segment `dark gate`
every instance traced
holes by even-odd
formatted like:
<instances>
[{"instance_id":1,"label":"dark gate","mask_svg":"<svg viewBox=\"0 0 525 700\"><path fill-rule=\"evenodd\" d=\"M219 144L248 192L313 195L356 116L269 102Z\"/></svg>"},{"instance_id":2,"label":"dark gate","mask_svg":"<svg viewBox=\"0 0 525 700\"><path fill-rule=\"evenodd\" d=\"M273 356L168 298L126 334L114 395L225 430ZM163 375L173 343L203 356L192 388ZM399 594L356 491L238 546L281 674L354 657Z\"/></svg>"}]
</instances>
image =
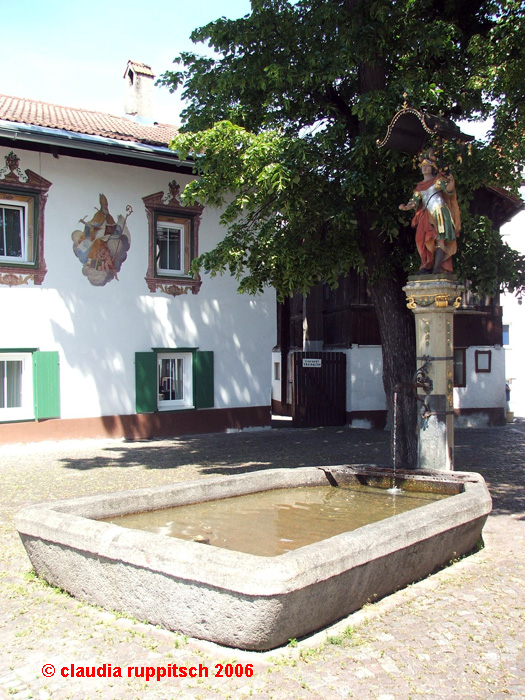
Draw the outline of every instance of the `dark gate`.
<instances>
[{"instance_id":1,"label":"dark gate","mask_svg":"<svg viewBox=\"0 0 525 700\"><path fill-rule=\"evenodd\" d=\"M346 421L346 354L339 352L297 352L292 355L293 361L292 422L293 427L311 427L335 425L344 425Z\"/></svg>"}]
</instances>

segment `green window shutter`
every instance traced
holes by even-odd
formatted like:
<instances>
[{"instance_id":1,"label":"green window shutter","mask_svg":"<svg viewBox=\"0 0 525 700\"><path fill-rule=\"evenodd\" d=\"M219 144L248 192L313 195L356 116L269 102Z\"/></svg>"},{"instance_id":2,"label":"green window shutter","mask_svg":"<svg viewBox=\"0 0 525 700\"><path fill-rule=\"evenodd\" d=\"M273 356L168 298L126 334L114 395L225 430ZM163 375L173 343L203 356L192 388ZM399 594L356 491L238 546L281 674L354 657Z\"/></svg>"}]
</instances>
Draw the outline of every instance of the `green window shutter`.
<instances>
[{"instance_id":1,"label":"green window shutter","mask_svg":"<svg viewBox=\"0 0 525 700\"><path fill-rule=\"evenodd\" d=\"M194 400L196 408L210 408L214 406L214 376L213 351L196 351L194 357Z\"/></svg>"},{"instance_id":2,"label":"green window shutter","mask_svg":"<svg viewBox=\"0 0 525 700\"><path fill-rule=\"evenodd\" d=\"M157 356L155 352L137 352L135 355L135 387L136 409L136 413L148 413L155 412L157 408Z\"/></svg>"},{"instance_id":3,"label":"green window shutter","mask_svg":"<svg viewBox=\"0 0 525 700\"><path fill-rule=\"evenodd\" d=\"M38 351L33 353L33 394L35 419L60 418L60 394L59 371L59 356L57 351Z\"/></svg>"}]
</instances>

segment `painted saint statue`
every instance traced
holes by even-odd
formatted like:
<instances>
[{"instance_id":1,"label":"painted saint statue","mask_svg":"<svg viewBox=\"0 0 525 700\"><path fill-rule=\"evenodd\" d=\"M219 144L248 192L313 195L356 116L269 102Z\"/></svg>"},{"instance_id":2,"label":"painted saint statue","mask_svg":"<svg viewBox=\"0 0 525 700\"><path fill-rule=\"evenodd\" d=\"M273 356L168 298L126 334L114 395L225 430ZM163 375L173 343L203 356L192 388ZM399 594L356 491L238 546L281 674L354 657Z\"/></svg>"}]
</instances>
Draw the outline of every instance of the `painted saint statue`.
<instances>
[{"instance_id":1,"label":"painted saint statue","mask_svg":"<svg viewBox=\"0 0 525 700\"><path fill-rule=\"evenodd\" d=\"M108 202L105 194L99 194L99 201L100 205L95 214L90 220L80 219L80 223L84 224L84 231L76 230L72 235L74 253L83 265L83 273L93 286L103 286L114 278L118 281L118 273L127 257L127 253L130 247L131 236L126 224L128 218L132 212L131 206L126 206L126 216L119 215L116 222L109 210Z\"/></svg>"},{"instance_id":2,"label":"painted saint statue","mask_svg":"<svg viewBox=\"0 0 525 700\"><path fill-rule=\"evenodd\" d=\"M461 226L460 214L455 191L455 184L453 175L439 171L433 149L429 149L419 157L423 180L417 184L411 198L407 204L402 204L398 207L404 211L414 210L415 214L412 220L412 225L416 230L416 244L421 260L420 273L452 272L452 257L457 251L457 239Z\"/></svg>"}]
</instances>

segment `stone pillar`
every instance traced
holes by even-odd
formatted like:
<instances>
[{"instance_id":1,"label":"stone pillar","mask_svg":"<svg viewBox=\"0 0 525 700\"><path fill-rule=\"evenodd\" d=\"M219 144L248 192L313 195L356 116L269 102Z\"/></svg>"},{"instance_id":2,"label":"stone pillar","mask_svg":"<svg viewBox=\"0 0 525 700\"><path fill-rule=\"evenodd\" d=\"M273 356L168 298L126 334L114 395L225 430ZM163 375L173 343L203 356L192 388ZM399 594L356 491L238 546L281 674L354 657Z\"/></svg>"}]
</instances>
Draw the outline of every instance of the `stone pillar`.
<instances>
[{"instance_id":1,"label":"stone pillar","mask_svg":"<svg viewBox=\"0 0 525 700\"><path fill-rule=\"evenodd\" d=\"M419 427L418 468L428 470L454 470L454 422L453 399L454 370L453 359L453 312L460 304L463 287L459 285L454 275L441 273L409 276L407 285L403 288L407 296L407 306L415 313L418 393L420 412Z\"/></svg>"}]
</instances>

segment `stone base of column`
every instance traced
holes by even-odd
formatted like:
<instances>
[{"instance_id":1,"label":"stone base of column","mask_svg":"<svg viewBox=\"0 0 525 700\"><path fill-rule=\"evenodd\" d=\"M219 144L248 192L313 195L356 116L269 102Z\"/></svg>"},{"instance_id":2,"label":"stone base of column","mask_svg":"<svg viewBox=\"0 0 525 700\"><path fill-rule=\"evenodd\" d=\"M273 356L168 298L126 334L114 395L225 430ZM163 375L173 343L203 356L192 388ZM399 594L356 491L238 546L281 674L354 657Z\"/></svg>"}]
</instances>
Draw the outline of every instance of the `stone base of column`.
<instances>
[{"instance_id":1,"label":"stone base of column","mask_svg":"<svg viewBox=\"0 0 525 700\"><path fill-rule=\"evenodd\" d=\"M428 409L427 413L419 417L418 469L427 470L452 470L454 463L453 423L454 419L453 411L448 410L448 396L435 394L424 398Z\"/></svg>"}]
</instances>

